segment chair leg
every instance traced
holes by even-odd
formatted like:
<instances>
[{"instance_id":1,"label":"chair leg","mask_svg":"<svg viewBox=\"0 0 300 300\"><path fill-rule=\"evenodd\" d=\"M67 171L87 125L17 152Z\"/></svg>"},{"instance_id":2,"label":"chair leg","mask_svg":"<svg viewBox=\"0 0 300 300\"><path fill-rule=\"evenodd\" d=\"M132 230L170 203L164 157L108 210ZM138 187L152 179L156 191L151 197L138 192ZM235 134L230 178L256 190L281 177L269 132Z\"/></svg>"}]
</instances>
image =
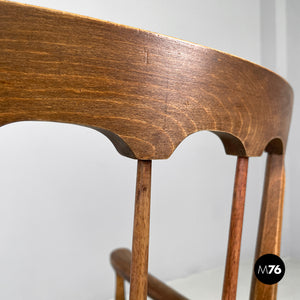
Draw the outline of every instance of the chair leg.
<instances>
[{"instance_id":1,"label":"chair leg","mask_svg":"<svg viewBox=\"0 0 300 300\"><path fill-rule=\"evenodd\" d=\"M284 196L285 177L284 162L284 155L268 154L263 195L258 233L256 248L255 261L261 256L265 254L272 254L279 255L280 253L281 230ZM277 284L269 285L264 284L258 281L254 273L253 272L250 299L253 300L275 300L277 293Z\"/></svg>"},{"instance_id":2,"label":"chair leg","mask_svg":"<svg viewBox=\"0 0 300 300\"><path fill-rule=\"evenodd\" d=\"M132 262L130 276L130 300L146 300L147 296L147 290L148 284L147 280L148 272L148 258L149 236L150 210L151 180L151 161L145 161L139 160L137 170L136 196L135 203L134 228L133 231L132 254Z\"/></svg>"},{"instance_id":3,"label":"chair leg","mask_svg":"<svg viewBox=\"0 0 300 300\"><path fill-rule=\"evenodd\" d=\"M116 285L115 300L125 300L125 293L124 280L121 276L116 273Z\"/></svg>"},{"instance_id":4,"label":"chair leg","mask_svg":"<svg viewBox=\"0 0 300 300\"><path fill-rule=\"evenodd\" d=\"M236 299L236 295L238 275L241 241L243 221L246 187L247 179L248 161L248 157L238 157L237 160L235 180L233 197L231 215L231 220L230 225L226 264L224 278L222 298L224 300L231 300Z\"/></svg>"}]
</instances>

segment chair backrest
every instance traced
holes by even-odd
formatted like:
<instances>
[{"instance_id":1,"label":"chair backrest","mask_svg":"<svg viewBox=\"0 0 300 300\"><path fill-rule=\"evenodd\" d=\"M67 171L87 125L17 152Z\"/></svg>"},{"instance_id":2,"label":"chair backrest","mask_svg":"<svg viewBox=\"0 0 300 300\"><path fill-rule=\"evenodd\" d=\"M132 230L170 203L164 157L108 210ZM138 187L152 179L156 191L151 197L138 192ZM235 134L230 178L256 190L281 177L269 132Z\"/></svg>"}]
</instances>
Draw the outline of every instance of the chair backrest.
<instances>
[{"instance_id":1,"label":"chair backrest","mask_svg":"<svg viewBox=\"0 0 300 300\"><path fill-rule=\"evenodd\" d=\"M168 158L176 148L188 135L201 130L209 130L220 137L227 153L238 156L223 293L223 299L234 299L236 292L248 162L248 156L260 156L264 150L269 152L256 257L265 253L279 254L284 184L284 155L291 118L293 92L288 83L278 75L264 68L234 56L209 48L149 32L94 19L0 0L0 126L19 121L34 120L73 123L96 129L107 136L121 154L139 160L138 165L132 260L130 279L130 300L146 299L147 283L151 171L151 160ZM251 299L259 299L263 293L269 299L276 297L276 286L267 287L253 279Z\"/></svg>"},{"instance_id":2,"label":"chair backrest","mask_svg":"<svg viewBox=\"0 0 300 300\"><path fill-rule=\"evenodd\" d=\"M149 32L94 19L35 7L0 1L0 58L1 62L0 77L0 126L12 122L28 120L54 121L79 124L97 129L110 139L120 153L126 156L139 159L164 159L169 157L181 141L190 134L202 130L212 131L220 137L228 154L248 156L259 156L268 145L267 151L275 153L283 153L286 145L292 109L292 91L287 82L277 75L259 66L242 59L209 48Z\"/></svg>"}]
</instances>

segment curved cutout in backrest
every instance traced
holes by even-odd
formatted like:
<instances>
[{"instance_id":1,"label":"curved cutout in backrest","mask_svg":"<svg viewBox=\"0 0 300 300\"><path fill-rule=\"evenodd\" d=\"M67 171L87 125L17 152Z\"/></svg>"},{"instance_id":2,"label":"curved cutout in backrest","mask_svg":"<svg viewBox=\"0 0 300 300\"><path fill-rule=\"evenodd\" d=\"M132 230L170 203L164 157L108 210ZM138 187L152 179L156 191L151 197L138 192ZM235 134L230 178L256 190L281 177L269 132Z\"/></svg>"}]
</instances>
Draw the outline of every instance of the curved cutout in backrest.
<instances>
[{"instance_id":1,"label":"curved cutout in backrest","mask_svg":"<svg viewBox=\"0 0 300 300\"><path fill-rule=\"evenodd\" d=\"M31 120L71 123L94 128L108 136L120 153L126 156L143 160L168 158L180 143L190 134L203 130L215 132L221 139L228 154L247 156L260 156L269 140L278 138L282 141L284 153L291 119L293 93L291 88L285 80L269 70L247 61L213 49L145 31L107 22L32 6L0 1L0 28L1 32L0 63L0 126L11 122Z\"/></svg>"},{"instance_id":2,"label":"curved cutout in backrest","mask_svg":"<svg viewBox=\"0 0 300 300\"><path fill-rule=\"evenodd\" d=\"M134 154L126 143L117 135L110 131L104 129L89 127L103 134L112 142L116 149L120 154L134 159L136 158Z\"/></svg>"},{"instance_id":3,"label":"curved cutout in backrest","mask_svg":"<svg viewBox=\"0 0 300 300\"><path fill-rule=\"evenodd\" d=\"M238 138L231 134L224 132L217 132L211 131L215 134L220 138L222 142L225 149L225 151L227 154L239 156L246 156L246 152L245 148L243 144Z\"/></svg>"},{"instance_id":4,"label":"curved cutout in backrest","mask_svg":"<svg viewBox=\"0 0 300 300\"><path fill-rule=\"evenodd\" d=\"M284 152L284 148L282 140L278 138L274 138L268 143L265 149L265 151L271 154L283 154Z\"/></svg>"}]
</instances>

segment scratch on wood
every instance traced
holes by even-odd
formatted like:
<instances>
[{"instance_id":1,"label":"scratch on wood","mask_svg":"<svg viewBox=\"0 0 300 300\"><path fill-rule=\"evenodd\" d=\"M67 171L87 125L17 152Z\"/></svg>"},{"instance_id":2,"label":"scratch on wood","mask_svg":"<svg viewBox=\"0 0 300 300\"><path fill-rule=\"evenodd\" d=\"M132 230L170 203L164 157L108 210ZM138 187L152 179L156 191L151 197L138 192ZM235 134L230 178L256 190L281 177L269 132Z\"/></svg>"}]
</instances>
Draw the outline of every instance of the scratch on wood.
<instances>
[{"instance_id":1,"label":"scratch on wood","mask_svg":"<svg viewBox=\"0 0 300 300\"><path fill-rule=\"evenodd\" d=\"M144 47L145 59L144 60L145 64L149 64L149 50L145 48Z\"/></svg>"}]
</instances>

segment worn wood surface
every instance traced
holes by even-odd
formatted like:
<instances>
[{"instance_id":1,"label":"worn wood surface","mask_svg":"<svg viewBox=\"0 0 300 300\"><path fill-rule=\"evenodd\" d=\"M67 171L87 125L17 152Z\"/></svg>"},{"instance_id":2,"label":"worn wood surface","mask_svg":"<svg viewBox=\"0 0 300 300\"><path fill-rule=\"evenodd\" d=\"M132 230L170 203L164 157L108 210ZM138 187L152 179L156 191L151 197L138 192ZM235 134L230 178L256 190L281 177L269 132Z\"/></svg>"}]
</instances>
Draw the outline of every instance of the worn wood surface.
<instances>
[{"instance_id":1,"label":"worn wood surface","mask_svg":"<svg viewBox=\"0 0 300 300\"><path fill-rule=\"evenodd\" d=\"M269 154L267 160L263 197L262 202L260 220L257 241L255 259L254 263L261 256L265 254L274 254L279 256L280 254L281 233L283 209L284 196L285 178L284 157L283 155ZM250 300L275 300L277 295L277 284L269 285L264 284L257 280L255 274L253 272Z\"/></svg>"},{"instance_id":2,"label":"worn wood surface","mask_svg":"<svg viewBox=\"0 0 300 300\"><path fill-rule=\"evenodd\" d=\"M148 296L155 300L187 300L187 298L183 296L155 277L148 273ZM131 254L130 250L126 249L115 249L111 254L111 263L113 267L117 274L120 274L125 280L130 281L130 274Z\"/></svg>"},{"instance_id":3,"label":"worn wood surface","mask_svg":"<svg viewBox=\"0 0 300 300\"><path fill-rule=\"evenodd\" d=\"M228 245L226 262L224 278L222 298L224 300L231 300L236 299L237 284L238 278L239 263L241 243L242 232L245 201L247 179L248 165L248 157L238 157L237 160L235 180L231 214L231 219L229 233Z\"/></svg>"},{"instance_id":4,"label":"worn wood surface","mask_svg":"<svg viewBox=\"0 0 300 300\"><path fill-rule=\"evenodd\" d=\"M148 261L149 236L150 214L151 179L151 161L145 161L139 160L137 167L136 195L135 202L134 225L133 231L132 252L132 260L130 278L131 278L130 285L130 300L146 300L147 296Z\"/></svg>"},{"instance_id":5,"label":"worn wood surface","mask_svg":"<svg viewBox=\"0 0 300 300\"><path fill-rule=\"evenodd\" d=\"M227 153L244 156L259 156L270 141L268 152L282 153L285 148L291 115L292 101L292 91L287 82L277 75L259 66L237 57L226 54L216 50L157 34L90 18L0 0L0 126L13 122L27 120L36 120L74 123L94 128L105 134L114 144L120 153L129 157L146 160L168 158L179 144L189 135L200 130L208 130L214 132L222 139Z\"/></svg>"}]
</instances>

